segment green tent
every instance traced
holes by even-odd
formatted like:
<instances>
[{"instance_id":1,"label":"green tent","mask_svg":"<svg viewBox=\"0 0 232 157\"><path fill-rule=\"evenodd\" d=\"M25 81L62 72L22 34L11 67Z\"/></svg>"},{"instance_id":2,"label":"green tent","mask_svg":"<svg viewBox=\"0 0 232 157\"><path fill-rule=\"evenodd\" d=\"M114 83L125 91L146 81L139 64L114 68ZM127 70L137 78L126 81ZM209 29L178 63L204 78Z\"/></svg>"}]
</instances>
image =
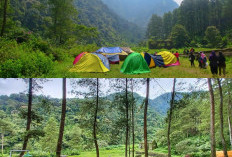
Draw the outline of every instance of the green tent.
<instances>
[{"instance_id":1,"label":"green tent","mask_svg":"<svg viewBox=\"0 0 232 157\"><path fill-rule=\"evenodd\" d=\"M131 54L126 58L126 59L123 64L120 71L125 74L132 74L149 73L150 71L150 70L147 64L147 63L143 57L140 53L135 52Z\"/></svg>"},{"instance_id":2,"label":"green tent","mask_svg":"<svg viewBox=\"0 0 232 157\"><path fill-rule=\"evenodd\" d=\"M28 153L23 156L24 157L31 157L33 156Z\"/></svg>"}]
</instances>

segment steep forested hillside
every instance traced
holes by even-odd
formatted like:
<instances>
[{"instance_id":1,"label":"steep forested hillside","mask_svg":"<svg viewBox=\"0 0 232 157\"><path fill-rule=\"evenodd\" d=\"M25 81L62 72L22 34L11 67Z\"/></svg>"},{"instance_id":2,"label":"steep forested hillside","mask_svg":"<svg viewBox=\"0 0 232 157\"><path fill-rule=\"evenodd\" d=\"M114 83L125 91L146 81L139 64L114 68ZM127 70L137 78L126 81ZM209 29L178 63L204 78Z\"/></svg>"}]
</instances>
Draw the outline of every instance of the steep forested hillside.
<instances>
[{"instance_id":1,"label":"steep forested hillside","mask_svg":"<svg viewBox=\"0 0 232 157\"><path fill-rule=\"evenodd\" d=\"M89 26L97 27L100 34L99 38L101 42L110 44L117 43L123 44L126 45L126 42L134 43L137 42L142 39L142 37L143 33L141 29L132 23L129 22L120 17L111 10L105 5L103 4L101 0L75 0L75 3L78 9L79 15L80 20L82 24Z\"/></svg>"},{"instance_id":2,"label":"steep forested hillside","mask_svg":"<svg viewBox=\"0 0 232 157\"><path fill-rule=\"evenodd\" d=\"M71 98L67 100L66 126L65 139L65 150L70 151L76 150L76 155L78 150L84 150L93 148L91 136L91 122L94 120L92 115L94 108L94 104L88 110L86 104L91 103L91 100L87 99L81 99ZM39 139L33 139L29 146L31 150L46 151L54 151L53 145L57 142L50 142L46 149L41 146L46 138L50 138L52 137L56 138L58 130L58 123L57 119L59 119L61 111L61 99L44 97L45 96L33 96L33 112L40 117L38 122L39 126L38 128L34 127L34 129L38 129L42 131L48 131L48 129L53 129L52 131L53 135L48 135L50 132L46 132L47 135ZM121 116L120 110L110 99L117 95L114 94L112 95L100 100L100 105L98 119L98 125L101 147L112 145L124 144L124 122ZM13 94L9 96L0 96L0 116L7 117L8 120L14 123L15 133L14 137L6 137L5 149L20 149L22 141L21 135L24 130L24 121L22 114L26 111L28 98L26 94ZM165 115L162 115L150 107L148 110L148 126L149 140L152 141L154 132L163 126ZM136 143L143 141L143 136L141 132L143 128L143 104L140 103L144 98L136 94L136 109L135 116L136 126L135 130L136 136ZM74 143L73 145L68 143Z\"/></svg>"},{"instance_id":3,"label":"steep forested hillside","mask_svg":"<svg viewBox=\"0 0 232 157\"><path fill-rule=\"evenodd\" d=\"M153 15L148 25L147 34L147 38L158 40L167 40L172 41L173 45L172 46L177 48L182 47L188 46L197 47L223 47L230 46L232 41L231 34L232 25L231 18L232 12L230 8L232 5L232 0L215 0L211 1L207 0L183 0L179 8L175 9L173 12L165 13L164 16Z\"/></svg>"},{"instance_id":4,"label":"steep forested hillside","mask_svg":"<svg viewBox=\"0 0 232 157\"><path fill-rule=\"evenodd\" d=\"M108 6L116 13L120 15L122 17L126 19L131 22L138 24L139 26L146 27L149 20L152 15L153 14L157 14L161 16L162 15L167 12L171 11L176 8L178 7L177 3L172 0L101 0Z\"/></svg>"},{"instance_id":5,"label":"steep forested hillside","mask_svg":"<svg viewBox=\"0 0 232 157\"><path fill-rule=\"evenodd\" d=\"M100 45L125 45L125 46L129 43L136 43L142 39L143 33L141 29L135 25L121 18L112 11L105 5L103 4L101 0L74 0L74 3L77 8L77 13L76 15L79 19L79 23L83 25L88 26L95 27L99 33L98 37L93 41ZM48 0L44 0L40 1L36 0L30 1L25 0L19 1L12 0L11 3L12 9L12 13L14 14L13 18L16 22L17 25L22 26L30 30L35 32L39 32L44 35L49 34L48 29L51 25L52 22L51 13L49 10L50 5Z\"/></svg>"}]
</instances>

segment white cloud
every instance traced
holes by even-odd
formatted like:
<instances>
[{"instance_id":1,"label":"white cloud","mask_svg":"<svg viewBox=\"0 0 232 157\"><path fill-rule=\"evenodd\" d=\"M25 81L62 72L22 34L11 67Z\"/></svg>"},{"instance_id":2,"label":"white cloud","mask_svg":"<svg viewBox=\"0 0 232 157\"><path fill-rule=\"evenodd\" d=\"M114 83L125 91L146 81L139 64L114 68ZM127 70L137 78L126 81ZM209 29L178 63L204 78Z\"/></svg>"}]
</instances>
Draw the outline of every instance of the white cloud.
<instances>
[{"instance_id":1,"label":"white cloud","mask_svg":"<svg viewBox=\"0 0 232 157\"><path fill-rule=\"evenodd\" d=\"M180 5L183 0L174 0Z\"/></svg>"},{"instance_id":2,"label":"white cloud","mask_svg":"<svg viewBox=\"0 0 232 157\"><path fill-rule=\"evenodd\" d=\"M0 95L9 95L13 93L27 92L28 88L28 87L22 79L0 79ZM51 80L43 84L43 89L33 94L40 95L38 94L48 95L54 98L61 98L62 96L62 79L48 79ZM173 79L171 79L165 78L167 79L161 78L163 79L157 79L157 82L152 79L151 83L150 98L153 99L160 95L161 95L167 92L171 92L172 88ZM195 83L197 79L177 79L179 83L180 82L186 82L185 88L189 86L189 83L193 85L195 85ZM76 96L70 93L70 92L73 88L70 84L70 79L67 79L67 97L71 98ZM140 95L145 97L146 91L146 86L142 84L141 88L134 90ZM114 92L109 86L108 83L110 82L106 81L105 81L104 85L105 85L104 89L107 94ZM182 92L187 91L189 90L187 89L183 90L181 90ZM107 90L111 89L110 90L110 91Z\"/></svg>"}]
</instances>

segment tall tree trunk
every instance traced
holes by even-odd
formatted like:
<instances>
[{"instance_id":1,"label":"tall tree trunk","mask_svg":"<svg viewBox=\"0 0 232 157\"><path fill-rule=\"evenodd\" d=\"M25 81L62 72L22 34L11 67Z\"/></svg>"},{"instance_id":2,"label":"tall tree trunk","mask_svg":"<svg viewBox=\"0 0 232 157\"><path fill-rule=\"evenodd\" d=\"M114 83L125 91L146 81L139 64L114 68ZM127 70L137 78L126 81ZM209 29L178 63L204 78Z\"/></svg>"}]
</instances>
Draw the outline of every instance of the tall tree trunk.
<instances>
[{"instance_id":1,"label":"tall tree trunk","mask_svg":"<svg viewBox=\"0 0 232 157\"><path fill-rule=\"evenodd\" d=\"M167 134L168 142L168 157L171 157L171 145L170 136L171 128L172 114L174 102L175 96L175 92L176 78L174 78L173 85L172 96L170 104L170 109L168 119L168 136Z\"/></svg>"},{"instance_id":2,"label":"tall tree trunk","mask_svg":"<svg viewBox=\"0 0 232 157\"><path fill-rule=\"evenodd\" d=\"M212 82L211 78L208 78L208 84L210 96L211 108L211 127L210 131L211 139L211 157L216 157L216 150L215 146L216 148L215 135L215 107L214 96L214 92L212 86Z\"/></svg>"},{"instance_id":3,"label":"tall tree trunk","mask_svg":"<svg viewBox=\"0 0 232 157\"><path fill-rule=\"evenodd\" d=\"M32 92L33 88L32 85L33 79L31 78L29 78L29 89L28 93L29 95L28 102L28 106L27 119L26 134L25 138L24 136L24 141L23 145L22 150L26 150L29 138L28 133L30 129L31 125L32 117L31 119L32 107ZM20 155L20 157L22 157L23 156L25 152L21 152Z\"/></svg>"},{"instance_id":4,"label":"tall tree trunk","mask_svg":"<svg viewBox=\"0 0 232 157\"><path fill-rule=\"evenodd\" d=\"M132 157L134 157L135 153L135 148L134 150L135 143L135 139L134 126L135 126L134 119L134 102L133 87L133 78L132 81L132 102L133 100L132 105Z\"/></svg>"},{"instance_id":5,"label":"tall tree trunk","mask_svg":"<svg viewBox=\"0 0 232 157\"><path fill-rule=\"evenodd\" d=\"M231 91L230 90L232 89L228 88L231 86L229 86L229 82L227 80L228 92L228 112L227 110L228 114L228 122L229 130L230 140L231 150L232 148L232 122L231 119L232 121L231 117L232 113L232 108L231 95Z\"/></svg>"},{"instance_id":6,"label":"tall tree trunk","mask_svg":"<svg viewBox=\"0 0 232 157\"><path fill-rule=\"evenodd\" d=\"M0 36L3 36L4 34L6 23L7 16L7 12L8 0L5 0L3 14L3 18L1 32Z\"/></svg>"},{"instance_id":7,"label":"tall tree trunk","mask_svg":"<svg viewBox=\"0 0 232 157\"><path fill-rule=\"evenodd\" d=\"M148 108L149 94L150 80L151 79L147 78L147 83L146 98L145 102L144 115L144 145L145 153L145 157L148 157L148 145L147 141L148 143L147 138L147 112Z\"/></svg>"},{"instance_id":8,"label":"tall tree trunk","mask_svg":"<svg viewBox=\"0 0 232 157\"><path fill-rule=\"evenodd\" d=\"M66 78L63 78L63 94L62 107L62 111L60 125L59 136L57 146L56 153L56 157L60 157L61 155L62 145L64 130L65 123L66 111Z\"/></svg>"},{"instance_id":9,"label":"tall tree trunk","mask_svg":"<svg viewBox=\"0 0 232 157\"><path fill-rule=\"evenodd\" d=\"M223 148L224 156L227 157L228 157L227 150L227 148L224 135L224 126L223 111L223 97L222 90L221 81L219 78L217 79L219 87L220 99L220 113L219 111L220 115L220 131L221 137Z\"/></svg>"},{"instance_id":10,"label":"tall tree trunk","mask_svg":"<svg viewBox=\"0 0 232 157\"><path fill-rule=\"evenodd\" d=\"M97 77L97 91L96 102L96 106L94 118L93 133L94 140L96 151L96 156L99 157L100 155L99 154L99 150L97 138L97 116L98 112L99 100L99 80Z\"/></svg>"},{"instance_id":11,"label":"tall tree trunk","mask_svg":"<svg viewBox=\"0 0 232 157\"><path fill-rule=\"evenodd\" d=\"M128 147L129 151L128 149L129 153L129 157L130 157L131 153L130 145L131 137L131 126L129 126L129 130L128 143Z\"/></svg>"},{"instance_id":12,"label":"tall tree trunk","mask_svg":"<svg viewBox=\"0 0 232 157\"><path fill-rule=\"evenodd\" d=\"M125 152L125 157L127 157L128 147L128 142L129 128L129 110L128 95L128 80L126 77L126 137Z\"/></svg>"},{"instance_id":13,"label":"tall tree trunk","mask_svg":"<svg viewBox=\"0 0 232 157\"><path fill-rule=\"evenodd\" d=\"M231 150L232 148L232 127L231 129L232 125L232 124L230 116L228 116L228 120L229 130L230 140Z\"/></svg>"}]
</instances>

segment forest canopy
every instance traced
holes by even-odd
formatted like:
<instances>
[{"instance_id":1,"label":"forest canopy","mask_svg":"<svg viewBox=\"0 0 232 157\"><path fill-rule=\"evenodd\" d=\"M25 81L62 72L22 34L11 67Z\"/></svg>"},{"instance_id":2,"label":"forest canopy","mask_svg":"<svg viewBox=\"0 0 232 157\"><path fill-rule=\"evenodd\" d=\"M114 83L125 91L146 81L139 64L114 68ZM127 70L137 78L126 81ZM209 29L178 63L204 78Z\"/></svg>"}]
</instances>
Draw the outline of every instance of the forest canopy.
<instances>
[{"instance_id":1,"label":"forest canopy","mask_svg":"<svg viewBox=\"0 0 232 157\"><path fill-rule=\"evenodd\" d=\"M89 152L93 152L92 156L96 156L95 152L101 155L110 154L110 150L118 150L118 156L124 156L125 152L129 153L146 152L143 147L145 130L144 121L146 116L147 125L146 129L147 139L147 143L152 144L152 150L150 147L147 153L164 154L168 154L167 147L170 146L172 155L181 156L185 155L200 156L208 156L213 153L210 138L215 133L215 151L224 150L225 145L229 151L231 146L231 130L228 119L231 119L231 98L230 94L231 86L231 79L202 79L198 80L176 79L175 88L163 84L165 80L150 79L68 79L66 86L73 92L75 98L65 98L66 102L66 118L64 128L62 146L62 154L69 155L83 155ZM8 154L10 149L21 149L23 143L23 139L29 135L27 148L33 156L48 156L56 153L56 146L59 134L59 123L62 121L60 117L64 108L64 98L52 98L45 95L32 95L32 103L31 116L32 120L30 130L25 132L26 122L28 118L28 98L27 92L0 96L1 135L4 135L4 154ZM43 90L48 84L44 80L32 79L32 86L37 90ZM215 114L215 121L212 122L215 126L215 132L210 132L212 120L209 115ZM111 95L102 83L110 81L109 87L110 91L114 91ZM146 93L147 88L150 94L143 96L135 92L142 91ZM215 104L214 113L210 107L212 102ZM211 90L213 91L214 101L211 101ZM225 143L223 143L221 129L224 129L223 133ZM212 88L208 89L207 83L211 82ZM173 79L168 79L170 85L173 83ZM61 79L55 81L61 85ZM128 148L124 147L126 140ZM167 135L170 137L169 146ZM60 86L60 91L62 90L62 86ZM171 117L171 121L167 120Z\"/></svg>"}]
</instances>

